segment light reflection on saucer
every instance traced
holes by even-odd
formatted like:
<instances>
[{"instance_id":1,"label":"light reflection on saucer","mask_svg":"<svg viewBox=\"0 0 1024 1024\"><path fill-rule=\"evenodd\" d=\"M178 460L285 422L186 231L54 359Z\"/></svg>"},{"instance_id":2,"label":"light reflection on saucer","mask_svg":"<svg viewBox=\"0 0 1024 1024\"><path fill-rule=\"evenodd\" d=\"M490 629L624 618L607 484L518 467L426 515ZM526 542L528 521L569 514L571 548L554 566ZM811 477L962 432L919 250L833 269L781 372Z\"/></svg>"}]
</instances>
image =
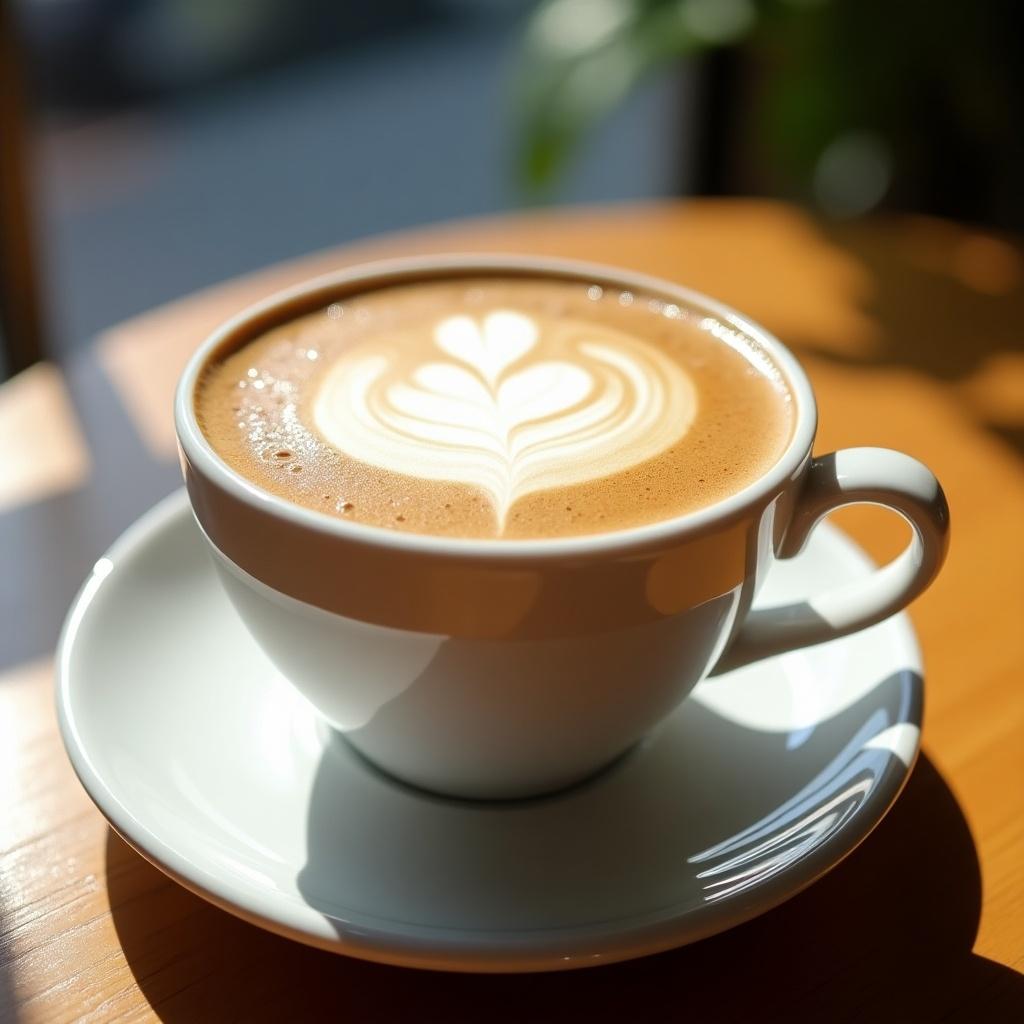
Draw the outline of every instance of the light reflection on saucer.
<instances>
[{"instance_id":1,"label":"light reflection on saucer","mask_svg":"<svg viewBox=\"0 0 1024 1024\"><path fill-rule=\"evenodd\" d=\"M712 865L698 872L705 901L715 902L741 893L809 856L840 830L874 792L891 757L896 756L910 769L919 743L920 728L907 722L888 723L886 711L877 710L844 749L802 790L767 816L729 838L688 858L688 863Z\"/></svg>"}]
</instances>

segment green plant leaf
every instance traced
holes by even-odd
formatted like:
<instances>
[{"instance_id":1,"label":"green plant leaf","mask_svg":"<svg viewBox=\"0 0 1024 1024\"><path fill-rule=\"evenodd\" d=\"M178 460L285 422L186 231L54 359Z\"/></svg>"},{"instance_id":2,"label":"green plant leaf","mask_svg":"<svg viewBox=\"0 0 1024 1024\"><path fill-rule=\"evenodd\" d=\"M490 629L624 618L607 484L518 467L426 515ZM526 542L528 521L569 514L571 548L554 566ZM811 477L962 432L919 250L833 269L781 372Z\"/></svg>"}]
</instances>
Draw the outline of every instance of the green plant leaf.
<instances>
[{"instance_id":1,"label":"green plant leaf","mask_svg":"<svg viewBox=\"0 0 1024 1024\"><path fill-rule=\"evenodd\" d=\"M538 7L527 28L517 85L519 180L535 195L551 187L593 127L619 105L642 78L655 68L683 56L729 42L750 30L755 10L750 0L549 0ZM714 10L727 13L716 21Z\"/></svg>"}]
</instances>

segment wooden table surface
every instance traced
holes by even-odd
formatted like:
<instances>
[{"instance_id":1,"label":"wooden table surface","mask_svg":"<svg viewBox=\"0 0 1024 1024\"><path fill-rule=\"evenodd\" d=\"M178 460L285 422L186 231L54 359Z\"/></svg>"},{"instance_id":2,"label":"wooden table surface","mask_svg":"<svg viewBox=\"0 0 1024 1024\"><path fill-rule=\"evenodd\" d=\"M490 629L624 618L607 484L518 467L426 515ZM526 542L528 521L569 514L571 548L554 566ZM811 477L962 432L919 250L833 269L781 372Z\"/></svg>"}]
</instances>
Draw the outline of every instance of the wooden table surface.
<instances>
[{"instance_id":1,"label":"wooden table surface","mask_svg":"<svg viewBox=\"0 0 1024 1024\"><path fill-rule=\"evenodd\" d=\"M1024 311L1024 251L985 232L924 218L898 218L838 226L819 222L793 207L754 201L704 201L553 212L443 226L327 252L201 293L110 330L85 355L65 366L39 365L0 387L0 545L7 570L0 586L0 1021L213 1020L500 1020L575 1019L1024 1021ZM858 444L901 448L928 462L945 484L954 518L951 554L939 582L910 609L926 661L927 704L923 754L900 801L872 836L829 876L780 908L723 936L644 960L572 974L500 977L433 974L373 965L302 947L237 920L168 881L113 834L75 780L58 739L52 702L52 649L61 617L86 569L120 530L178 482L169 404L175 378L192 347L223 318L282 285L370 256L486 249L580 257L635 268L689 284L746 311L793 347L806 364L822 405L818 451ZM878 510L852 510L837 518L875 557L889 557L905 540L899 520Z\"/></svg>"}]
</instances>

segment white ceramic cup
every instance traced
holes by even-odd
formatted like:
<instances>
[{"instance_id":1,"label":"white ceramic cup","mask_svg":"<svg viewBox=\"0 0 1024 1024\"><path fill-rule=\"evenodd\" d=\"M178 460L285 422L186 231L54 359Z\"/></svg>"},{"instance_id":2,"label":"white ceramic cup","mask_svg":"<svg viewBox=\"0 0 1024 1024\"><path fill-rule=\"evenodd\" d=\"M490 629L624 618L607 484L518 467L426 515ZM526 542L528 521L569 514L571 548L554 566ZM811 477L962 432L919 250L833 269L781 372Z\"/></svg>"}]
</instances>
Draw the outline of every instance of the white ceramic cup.
<instances>
[{"instance_id":1,"label":"white ceramic cup","mask_svg":"<svg viewBox=\"0 0 1024 1024\"><path fill-rule=\"evenodd\" d=\"M721 304L668 282L612 268L544 259L474 256L421 258L367 265L320 278L270 298L227 322L202 344L183 373L176 397L176 423L189 497L228 595L252 634L278 668L362 754L406 782L442 793L475 798L518 797L551 791L582 779L622 754L667 714L710 672L800 646L826 641L872 625L901 609L929 584L942 564L948 541L948 507L934 474L910 456L886 449L856 448L812 458L817 408L807 377L791 353L767 331ZM754 483L709 507L675 518L605 534L540 540L454 539L397 532L334 518L275 497L235 472L215 452L197 424L193 394L207 360L275 325L380 286L450 277L492 275L572 279L652 295L733 324L765 350L786 376L796 405L795 433L782 456ZM814 525L838 506L867 502L894 509L913 527L909 547L894 561L858 583L837 588L822 579L821 590L797 605L750 612L752 600L775 558L797 557Z\"/></svg>"}]
</instances>

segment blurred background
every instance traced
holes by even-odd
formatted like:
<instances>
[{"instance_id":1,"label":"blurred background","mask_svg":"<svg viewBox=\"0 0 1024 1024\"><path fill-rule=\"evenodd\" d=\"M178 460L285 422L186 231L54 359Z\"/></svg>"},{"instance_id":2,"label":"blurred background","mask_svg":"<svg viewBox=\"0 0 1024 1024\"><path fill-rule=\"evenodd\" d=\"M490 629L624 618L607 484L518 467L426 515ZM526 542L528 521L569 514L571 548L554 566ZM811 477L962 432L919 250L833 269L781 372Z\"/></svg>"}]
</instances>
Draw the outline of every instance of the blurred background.
<instances>
[{"instance_id":1,"label":"blurred background","mask_svg":"<svg viewBox=\"0 0 1024 1024\"><path fill-rule=\"evenodd\" d=\"M1009 231L1024 228L1024 59L1024 6L1012 0L959 4L901 0L485 0L0 0L0 149L3 345L0 379L43 353L60 359L120 320L228 277L365 235L540 203L580 203L671 195L775 195L802 202L833 218L853 218L884 208L937 214Z\"/></svg>"},{"instance_id":2,"label":"blurred background","mask_svg":"<svg viewBox=\"0 0 1024 1024\"><path fill-rule=\"evenodd\" d=\"M441 220L499 211L526 201L525 182L517 179L515 86L531 4L518 0L28 0L2 0L21 62L25 181L48 347L60 355L88 341L97 331L138 312L241 273L365 235ZM593 139L589 154L551 190L561 199L584 202L663 194L676 189L681 113L676 75L654 75L614 112Z\"/></svg>"},{"instance_id":3,"label":"blurred background","mask_svg":"<svg viewBox=\"0 0 1024 1024\"><path fill-rule=\"evenodd\" d=\"M1015 239L1024 227L1024 4L1011 0L956 4L926 0L573 0L0 0L0 381L9 376L0 405L0 539L9 583L0 589L0 667L45 654L88 566L126 525L181 482L168 409L179 362L204 332L173 308L133 328L130 318L242 275L370 236L523 208L696 196L778 198L791 206L732 200L701 205L694 222L678 207L624 206L609 248L594 258L653 266L649 239L682 233L661 271L712 291L735 277L742 306L769 323L802 354L851 374L876 366L947 384L987 436L1024 454L1024 257ZM572 232L567 218L552 214L543 230ZM253 299L222 298L218 318ZM899 446L890 424L876 439ZM513 238L512 224L494 229L494 238Z\"/></svg>"}]
</instances>

